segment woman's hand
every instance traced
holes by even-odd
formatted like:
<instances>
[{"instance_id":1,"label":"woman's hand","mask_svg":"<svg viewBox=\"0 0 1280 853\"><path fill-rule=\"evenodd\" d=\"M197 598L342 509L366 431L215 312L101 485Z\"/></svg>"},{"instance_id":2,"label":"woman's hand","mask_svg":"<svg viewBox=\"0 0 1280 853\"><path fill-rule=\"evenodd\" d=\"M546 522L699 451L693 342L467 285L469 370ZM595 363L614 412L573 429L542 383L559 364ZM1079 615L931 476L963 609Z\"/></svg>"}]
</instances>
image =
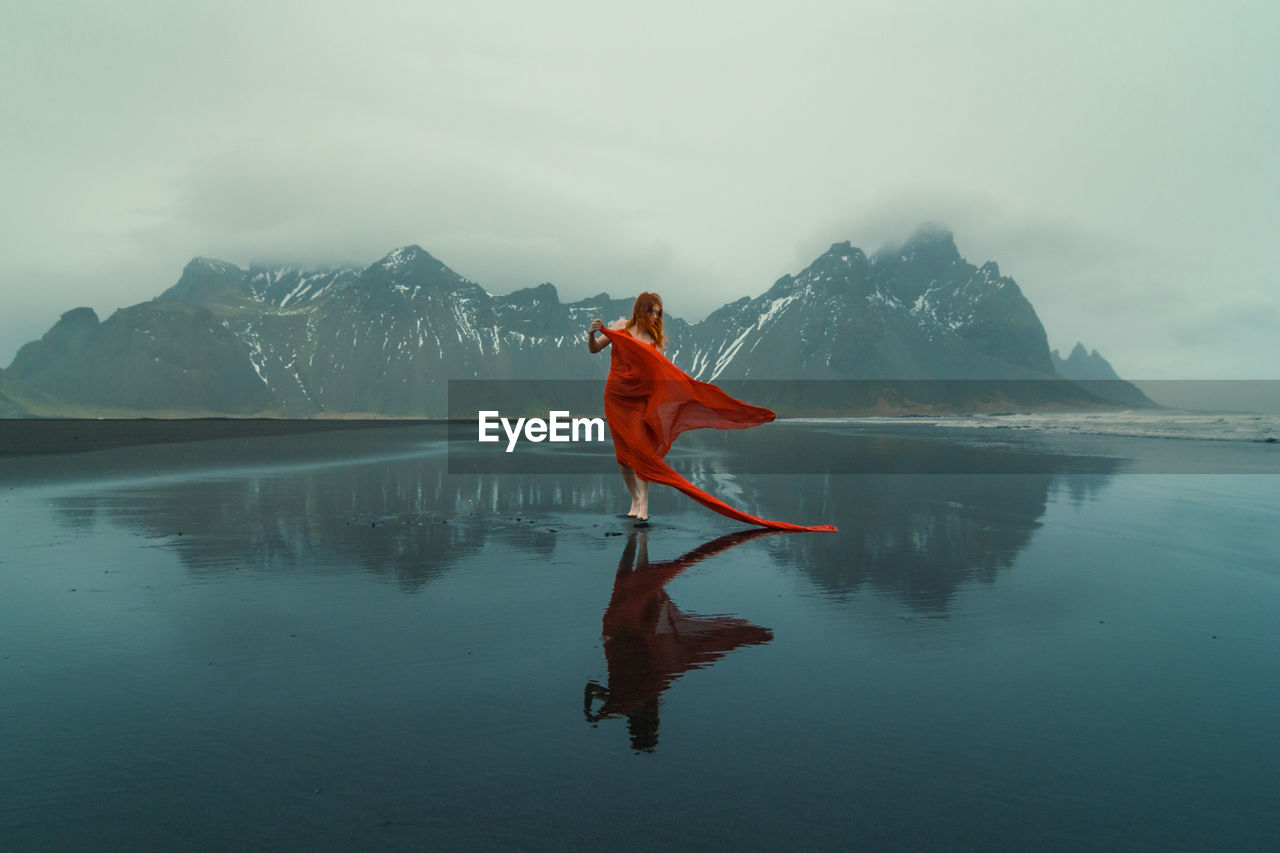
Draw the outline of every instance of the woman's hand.
<instances>
[{"instance_id":1,"label":"woman's hand","mask_svg":"<svg viewBox=\"0 0 1280 853\"><path fill-rule=\"evenodd\" d=\"M606 337L597 339L595 334L604 328L603 320L599 318L595 318L589 326L588 337L588 343L589 351L594 354L599 352L612 342Z\"/></svg>"}]
</instances>

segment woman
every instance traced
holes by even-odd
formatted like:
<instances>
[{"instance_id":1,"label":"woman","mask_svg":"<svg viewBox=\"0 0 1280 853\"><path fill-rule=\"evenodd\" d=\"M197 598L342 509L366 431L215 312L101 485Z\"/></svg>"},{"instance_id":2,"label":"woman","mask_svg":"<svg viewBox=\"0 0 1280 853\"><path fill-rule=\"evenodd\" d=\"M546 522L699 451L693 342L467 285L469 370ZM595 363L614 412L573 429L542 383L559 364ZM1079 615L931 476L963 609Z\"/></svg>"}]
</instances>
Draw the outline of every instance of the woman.
<instances>
[{"instance_id":1,"label":"woman","mask_svg":"<svg viewBox=\"0 0 1280 853\"><path fill-rule=\"evenodd\" d=\"M629 333L633 338L659 350L666 344L662 333L663 311L660 297L655 293L643 292L636 300L631 321L620 318L609 327L613 331ZM624 464L620 455L618 458L624 481L631 496L631 505L625 516L635 518L642 524L648 521L648 481L637 477L633 469ZM611 342L610 337L596 338L596 333L603 330L603 321L596 317L589 328L588 337L589 350L594 354L609 346ZM610 379L606 386L606 415L609 415L609 398L611 390L616 397L621 389L622 378L613 376L615 364L611 364ZM608 417L612 432L615 418ZM615 449L617 444L617 438L615 434ZM633 398L640 396L632 393Z\"/></svg>"},{"instance_id":2,"label":"woman","mask_svg":"<svg viewBox=\"0 0 1280 853\"><path fill-rule=\"evenodd\" d=\"M612 345L611 367L605 390L605 412L618 461L633 502L627 514L641 524L648 523L648 482L660 482L677 489L722 515L759 526L793 531L835 531L831 525L805 526L767 520L740 511L699 489L671 468L663 459L676 437L685 430L699 428L735 429L752 427L775 419L772 411L735 400L713 385L693 379L660 354L664 345L662 301L657 294L646 292L637 297L630 321L620 319L607 329L598 317L588 329L588 345L592 354Z\"/></svg>"}]
</instances>

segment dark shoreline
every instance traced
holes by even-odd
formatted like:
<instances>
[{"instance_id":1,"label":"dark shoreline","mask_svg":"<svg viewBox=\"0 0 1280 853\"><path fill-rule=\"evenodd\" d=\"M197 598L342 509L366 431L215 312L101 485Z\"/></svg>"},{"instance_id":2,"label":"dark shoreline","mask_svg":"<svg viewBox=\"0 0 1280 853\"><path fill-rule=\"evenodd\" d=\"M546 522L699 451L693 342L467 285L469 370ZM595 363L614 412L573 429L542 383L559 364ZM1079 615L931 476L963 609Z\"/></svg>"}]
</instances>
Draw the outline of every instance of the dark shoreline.
<instances>
[{"instance_id":1,"label":"dark shoreline","mask_svg":"<svg viewBox=\"0 0 1280 853\"><path fill-rule=\"evenodd\" d=\"M230 439L285 436L362 429L374 429L441 424L446 421L423 419L315 419L296 420L264 418L126 419L22 419L0 419L0 458L91 452L124 447Z\"/></svg>"}]
</instances>

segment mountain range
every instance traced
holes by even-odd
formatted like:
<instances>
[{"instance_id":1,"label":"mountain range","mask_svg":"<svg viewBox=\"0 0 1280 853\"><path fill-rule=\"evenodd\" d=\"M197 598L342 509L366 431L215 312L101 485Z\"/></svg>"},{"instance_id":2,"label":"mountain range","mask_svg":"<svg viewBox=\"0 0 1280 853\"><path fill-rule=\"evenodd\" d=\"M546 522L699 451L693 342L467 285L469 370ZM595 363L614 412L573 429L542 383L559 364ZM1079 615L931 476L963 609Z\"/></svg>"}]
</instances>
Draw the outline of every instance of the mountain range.
<instances>
[{"instance_id":1,"label":"mountain range","mask_svg":"<svg viewBox=\"0 0 1280 853\"><path fill-rule=\"evenodd\" d=\"M242 268L205 257L190 261L175 284L152 301L121 309L102 321L89 307L70 310L40 339L24 346L0 377L0 416L263 416L305 418L327 416L444 417L450 379L603 379L609 358L589 356L583 339L591 319L629 316L635 296L616 299L605 293L565 304L550 282L499 296L464 278L416 245L396 249L366 269ZM961 257L949 230L924 226L901 246L868 255L846 242L835 244L800 273L781 277L763 294L726 304L695 324L666 313L667 356L695 378L719 382L730 380L858 380L864 383L899 383L892 407L913 411L911 383L923 380L983 380L949 394L944 406L965 411L992 405L1086 407L1104 404L1103 387L1056 381L1049 391L1018 381L1075 379L1080 358L1051 355L1041 322L1015 282L990 261L978 268ZM862 410L866 402L823 400L823 411ZM679 294L666 293L666 308L678 308ZM829 395L848 383L820 385ZM989 392L992 381L1004 383L995 398ZM1019 388L1038 389L1022 400Z\"/></svg>"}]
</instances>

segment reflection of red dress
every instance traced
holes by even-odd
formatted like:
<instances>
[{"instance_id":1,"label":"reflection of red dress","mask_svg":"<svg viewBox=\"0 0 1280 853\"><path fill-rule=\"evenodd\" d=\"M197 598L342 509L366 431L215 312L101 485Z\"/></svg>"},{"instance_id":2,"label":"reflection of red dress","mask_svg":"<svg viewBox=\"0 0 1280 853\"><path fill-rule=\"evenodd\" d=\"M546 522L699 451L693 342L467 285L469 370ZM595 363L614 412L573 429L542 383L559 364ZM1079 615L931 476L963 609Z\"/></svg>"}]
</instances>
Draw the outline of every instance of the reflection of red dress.
<instances>
[{"instance_id":1,"label":"reflection of red dress","mask_svg":"<svg viewBox=\"0 0 1280 853\"><path fill-rule=\"evenodd\" d=\"M645 480L671 486L718 513L745 523L781 530L827 532L837 529L830 525L806 526L767 520L742 512L697 488L665 462L664 457L676 437L684 430L702 428L733 429L748 428L774 420L774 412L738 401L711 384L692 379L650 345L642 343L625 331L602 330L612 343L611 367L605 390L604 405L617 460Z\"/></svg>"},{"instance_id":2,"label":"reflection of red dress","mask_svg":"<svg viewBox=\"0 0 1280 853\"><path fill-rule=\"evenodd\" d=\"M639 548L644 533L633 531L621 558L610 601L603 618L603 643L608 671L608 687L589 681L584 694L584 712L591 723L614 716L627 716L633 750L652 751L658 743L659 696L687 671L707 667L737 648L767 643L773 638L770 630L731 616L705 616L681 613L663 587L687 567L755 538L786 532L756 528L722 536L672 561L648 563L647 550ZM597 699L603 703L594 710Z\"/></svg>"}]
</instances>

